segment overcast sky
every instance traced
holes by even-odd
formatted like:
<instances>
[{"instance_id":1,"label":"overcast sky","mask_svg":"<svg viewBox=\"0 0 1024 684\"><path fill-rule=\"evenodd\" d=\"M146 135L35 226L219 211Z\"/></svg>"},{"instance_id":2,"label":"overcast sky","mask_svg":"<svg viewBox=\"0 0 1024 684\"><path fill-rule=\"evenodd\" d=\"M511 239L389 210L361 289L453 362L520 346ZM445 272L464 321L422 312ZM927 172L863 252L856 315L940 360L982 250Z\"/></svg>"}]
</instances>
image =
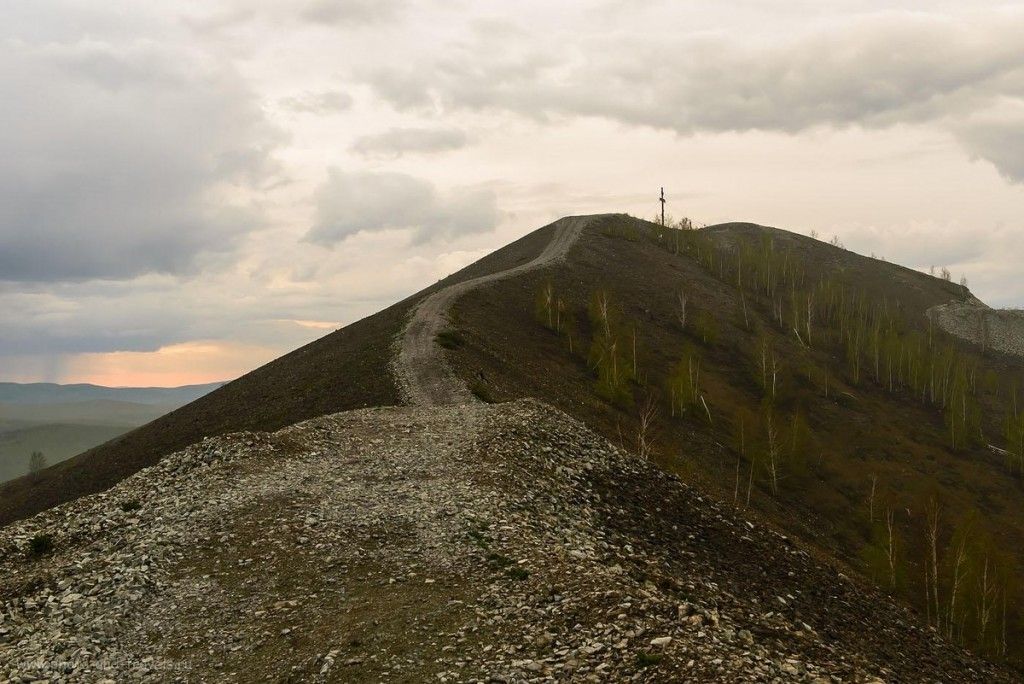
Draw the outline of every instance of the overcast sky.
<instances>
[{"instance_id":1,"label":"overcast sky","mask_svg":"<svg viewBox=\"0 0 1024 684\"><path fill-rule=\"evenodd\" d=\"M652 217L658 187L665 185L671 213L707 223L746 220L843 240L847 247L917 268L946 265L988 304L1024 306L1024 11L1018 3L957 2L596 0L589 2L446 0L157 0L25 0L0 4L0 380L171 385L231 378L341 325L366 316L558 216L617 211Z\"/></svg>"}]
</instances>

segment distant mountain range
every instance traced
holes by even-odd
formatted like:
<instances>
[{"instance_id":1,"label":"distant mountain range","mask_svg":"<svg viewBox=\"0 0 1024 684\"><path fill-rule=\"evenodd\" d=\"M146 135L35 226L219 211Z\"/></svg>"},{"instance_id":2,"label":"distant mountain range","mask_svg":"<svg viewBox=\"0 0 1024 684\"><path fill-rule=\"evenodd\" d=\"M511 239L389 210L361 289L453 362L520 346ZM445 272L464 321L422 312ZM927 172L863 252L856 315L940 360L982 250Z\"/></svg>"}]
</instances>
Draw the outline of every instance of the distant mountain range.
<instances>
[{"instance_id":1,"label":"distant mountain range","mask_svg":"<svg viewBox=\"0 0 1024 684\"><path fill-rule=\"evenodd\" d=\"M107 387L90 384L21 383L0 382L0 403L23 404L47 404L103 400L153 405L172 404L183 405L196 399L225 384L221 382L168 388L156 387L137 388L129 387Z\"/></svg>"},{"instance_id":2,"label":"distant mountain range","mask_svg":"<svg viewBox=\"0 0 1024 684\"><path fill-rule=\"evenodd\" d=\"M89 384L21 383L0 382L0 483L27 474L31 452L42 451L48 465L53 465L132 430L197 399L218 388L225 383L214 383L168 388L149 387L145 388L107 387Z\"/></svg>"}]
</instances>

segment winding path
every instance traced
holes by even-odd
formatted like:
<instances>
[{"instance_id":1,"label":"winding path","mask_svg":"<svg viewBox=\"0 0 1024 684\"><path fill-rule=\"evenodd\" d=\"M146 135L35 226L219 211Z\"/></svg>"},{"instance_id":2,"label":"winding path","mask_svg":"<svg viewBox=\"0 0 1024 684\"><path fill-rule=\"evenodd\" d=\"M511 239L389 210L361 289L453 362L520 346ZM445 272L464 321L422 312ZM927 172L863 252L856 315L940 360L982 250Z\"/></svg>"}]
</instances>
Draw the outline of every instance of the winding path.
<instances>
[{"instance_id":1,"label":"winding path","mask_svg":"<svg viewBox=\"0 0 1024 684\"><path fill-rule=\"evenodd\" d=\"M539 255L529 262L506 270L450 285L430 295L420 302L413 311L398 341L398 349L393 365L393 373L403 400L410 405L445 405L474 403L476 399L451 368L435 338L448 324L448 311L457 298L467 292L486 284L549 265L563 259L586 225L601 215L563 217L554 223L555 231L551 241Z\"/></svg>"}]
</instances>

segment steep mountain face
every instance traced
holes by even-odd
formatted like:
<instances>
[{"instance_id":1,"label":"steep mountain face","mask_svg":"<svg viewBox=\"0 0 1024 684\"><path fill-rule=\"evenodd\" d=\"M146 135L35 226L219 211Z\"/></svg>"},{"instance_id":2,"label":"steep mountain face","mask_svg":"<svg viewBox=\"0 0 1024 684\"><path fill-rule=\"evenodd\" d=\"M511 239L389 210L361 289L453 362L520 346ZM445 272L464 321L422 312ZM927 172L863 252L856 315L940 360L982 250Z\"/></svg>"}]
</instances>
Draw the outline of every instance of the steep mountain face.
<instances>
[{"instance_id":1,"label":"steep mountain face","mask_svg":"<svg viewBox=\"0 0 1024 684\"><path fill-rule=\"evenodd\" d=\"M569 417L541 403L523 401L506 404L360 410L319 418L272 433L242 433L211 439L170 456L101 494L80 499L0 530L0 676L17 681L230 681L266 679L281 681L735 681L1010 681L1010 675L946 644L891 601L819 561L768 528L744 520L636 456L617 449Z\"/></svg>"},{"instance_id":2,"label":"steep mountain face","mask_svg":"<svg viewBox=\"0 0 1024 684\"><path fill-rule=\"evenodd\" d=\"M110 486L147 465L157 464L109 493L72 503L7 528L9 568L29 577L6 596L27 654L44 653L52 623L30 611L70 585L36 580L31 567L61 575L78 556L59 550L80 537L103 547L104 514L114 501L145 507L147 491L173 552L152 565L175 568L157 584L155 623L133 623L132 634L159 633L191 616L244 606L234 622L175 632L168 646L127 640L132 667L143 652L214 679L253 663L286 662L311 678L464 677L459 670L513 679L545 674L666 679L849 678L991 680L1013 675L960 652L961 644L998 662L1019 660L1018 553L1024 546L1024 414L1015 401L1024 369L1019 359L973 347L933 326L927 311L950 301L971 301L966 288L794 234L750 224L727 224L698 231L671 230L622 215L563 218L411 298L305 347L126 437L0 491L0 521L10 521ZM161 457L206 437L240 430L275 431L304 419L404 400L421 407L341 414L267 435L226 437L162 461ZM337 630L367 631L371 610L387 615L383 651L359 651L362 636L343 646L329 642ZM55 528L56 550L26 562L25 546ZM347 588L340 595L314 582L338 568ZM95 564L99 578L123 576L120 557ZM239 464L201 470L184 464L219 459L218 450ZM314 634L299 634L299 605L310 606ZM108 597L102 578L74 595ZM198 494L159 498L195 479ZM522 581L511 595L493 587L494 578ZM450 523L461 518L488 521L474 532ZM259 631L244 612L260 617L283 613ZM483 407L478 403L526 399L544 402ZM611 448L572 420L639 457ZM101 599L96 624L110 619ZM282 605L256 607L270 594ZM141 525L139 543L154 549Z\"/></svg>"}]
</instances>

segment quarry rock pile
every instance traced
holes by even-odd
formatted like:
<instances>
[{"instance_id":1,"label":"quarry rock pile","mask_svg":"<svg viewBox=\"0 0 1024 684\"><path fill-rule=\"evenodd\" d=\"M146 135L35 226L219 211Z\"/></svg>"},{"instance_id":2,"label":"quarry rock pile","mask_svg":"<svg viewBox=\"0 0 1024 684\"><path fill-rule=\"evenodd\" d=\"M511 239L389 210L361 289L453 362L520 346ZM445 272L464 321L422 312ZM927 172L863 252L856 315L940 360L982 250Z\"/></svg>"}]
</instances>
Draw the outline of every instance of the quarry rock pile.
<instances>
[{"instance_id":1,"label":"quarry rock pile","mask_svg":"<svg viewBox=\"0 0 1024 684\"><path fill-rule=\"evenodd\" d=\"M940 327L949 333L985 348L1024 357L1024 310L992 309L980 303L971 303L953 302L937 306L929 310L929 314Z\"/></svg>"},{"instance_id":2,"label":"quarry rock pile","mask_svg":"<svg viewBox=\"0 0 1024 684\"><path fill-rule=\"evenodd\" d=\"M125 480L105 493L79 499L0 530L0 682L193 681L620 682L624 681L849 682L928 680L1002 681L1005 677L919 628L898 607L816 560L785 537L707 498L637 457L613 446L569 417L536 401L509 404L371 409L324 416L269 434L240 433L204 440Z\"/></svg>"}]
</instances>

